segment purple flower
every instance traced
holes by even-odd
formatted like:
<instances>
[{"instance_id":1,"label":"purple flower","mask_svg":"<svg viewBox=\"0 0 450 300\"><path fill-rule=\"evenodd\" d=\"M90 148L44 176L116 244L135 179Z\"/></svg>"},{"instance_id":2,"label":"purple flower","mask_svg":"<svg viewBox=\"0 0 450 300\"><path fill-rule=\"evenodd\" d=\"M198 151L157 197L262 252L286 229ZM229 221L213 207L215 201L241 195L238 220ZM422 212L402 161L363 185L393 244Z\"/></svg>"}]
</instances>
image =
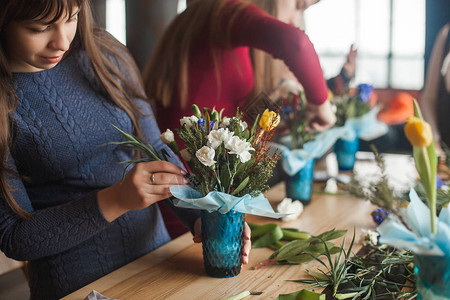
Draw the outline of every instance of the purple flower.
<instances>
[{"instance_id":1,"label":"purple flower","mask_svg":"<svg viewBox=\"0 0 450 300\"><path fill-rule=\"evenodd\" d=\"M380 225L384 220L388 215L389 217L389 213L386 209L382 208L377 208L379 209L375 209L371 214L374 221L377 225Z\"/></svg>"},{"instance_id":2,"label":"purple flower","mask_svg":"<svg viewBox=\"0 0 450 300\"><path fill-rule=\"evenodd\" d=\"M443 186L445 185L445 184L439 176L436 176L436 188L439 189Z\"/></svg>"},{"instance_id":3,"label":"purple flower","mask_svg":"<svg viewBox=\"0 0 450 300\"><path fill-rule=\"evenodd\" d=\"M206 120L202 118L197 121L199 122L197 122L200 127L204 130L205 130L205 126L204 128L206 121ZM210 121L210 132L213 129L214 125L214 121Z\"/></svg>"},{"instance_id":4,"label":"purple flower","mask_svg":"<svg viewBox=\"0 0 450 300\"><path fill-rule=\"evenodd\" d=\"M360 98L363 103L367 102L371 97L373 90L373 86L368 84L360 84L359 86L358 84L359 94Z\"/></svg>"}]
</instances>

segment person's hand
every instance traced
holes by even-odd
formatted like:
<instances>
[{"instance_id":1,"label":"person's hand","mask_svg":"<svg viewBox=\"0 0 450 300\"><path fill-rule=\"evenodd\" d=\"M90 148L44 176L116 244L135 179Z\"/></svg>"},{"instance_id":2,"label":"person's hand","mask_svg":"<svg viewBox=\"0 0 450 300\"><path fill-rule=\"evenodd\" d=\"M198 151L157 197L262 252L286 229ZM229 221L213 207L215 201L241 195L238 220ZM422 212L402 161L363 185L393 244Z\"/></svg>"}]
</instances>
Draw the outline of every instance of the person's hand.
<instances>
[{"instance_id":1,"label":"person's hand","mask_svg":"<svg viewBox=\"0 0 450 300\"><path fill-rule=\"evenodd\" d=\"M307 112L307 119L311 126L315 129L319 131L323 131L333 126L336 121L336 117L332 109L330 102L328 100L321 104L322 105L317 105L309 103L306 108Z\"/></svg>"},{"instance_id":2,"label":"person's hand","mask_svg":"<svg viewBox=\"0 0 450 300\"><path fill-rule=\"evenodd\" d=\"M145 208L159 201L167 198L171 196L169 188L172 185L182 185L188 182L184 175L187 173L182 169L174 164L166 161L155 161L151 162L144 162L136 164L125 176L123 180L110 187L98 192L97 199L100 209L106 219L110 222L129 210L136 210Z\"/></svg>"},{"instance_id":3,"label":"person's hand","mask_svg":"<svg viewBox=\"0 0 450 300\"><path fill-rule=\"evenodd\" d=\"M251 248L251 230L247 223L248 222L245 222L244 226L244 241L243 252L242 261L243 265L248 263L248 259ZM193 240L195 243L199 243L202 241L201 232L201 218L199 218L195 221L194 226L194 233Z\"/></svg>"},{"instance_id":4,"label":"person's hand","mask_svg":"<svg viewBox=\"0 0 450 300\"><path fill-rule=\"evenodd\" d=\"M356 67L356 63L357 49L356 49L354 44L352 44L350 48L349 52L347 55L346 61L343 66L342 68L342 72L345 77L349 80L355 76Z\"/></svg>"}]
</instances>

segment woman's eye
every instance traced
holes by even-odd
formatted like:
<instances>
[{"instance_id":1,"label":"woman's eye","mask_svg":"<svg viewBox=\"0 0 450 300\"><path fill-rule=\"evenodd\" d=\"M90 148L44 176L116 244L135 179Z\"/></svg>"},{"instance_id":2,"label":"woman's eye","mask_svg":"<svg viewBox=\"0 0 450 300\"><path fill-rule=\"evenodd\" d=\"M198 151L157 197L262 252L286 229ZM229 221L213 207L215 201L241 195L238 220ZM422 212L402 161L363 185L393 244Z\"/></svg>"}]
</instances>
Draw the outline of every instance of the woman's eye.
<instances>
[{"instance_id":1,"label":"woman's eye","mask_svg":"<svg viewBox=\"0 0 450 300\"><path fill-rule=\"evenodd\" d=\"M44 28L30 28L31 31L37 33L41 33L46 31L49 27L48 26Z\"/></svg>"}]
</instances>

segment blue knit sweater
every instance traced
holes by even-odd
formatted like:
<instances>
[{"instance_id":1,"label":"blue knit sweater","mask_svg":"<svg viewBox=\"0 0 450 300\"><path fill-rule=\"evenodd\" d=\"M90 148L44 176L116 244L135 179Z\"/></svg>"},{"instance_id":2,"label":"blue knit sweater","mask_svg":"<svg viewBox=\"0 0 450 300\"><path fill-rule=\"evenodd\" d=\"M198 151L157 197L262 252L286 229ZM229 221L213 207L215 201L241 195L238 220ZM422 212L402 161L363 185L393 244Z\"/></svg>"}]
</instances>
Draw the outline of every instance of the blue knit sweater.
<instances>
[{"instance_id":1,"label":"blue knit sweater","mask_svg":"<svg viewBox=\"0 0 450 300\"><path fill-rule=\"evenodd\" d=\"M110 103L99 85L87 55L81 50L73 52L53 69L32 73L14 73L16 92L20 98L14 117L14 140L8 160L9 165L18 171L22 179L10 175L9 180L14 189L14 197L21 207L32 213L31 218L25 220L14 214L0 198L0 249L10 258L29 261L31 299L56 299L68 294L131 261L168 242L170 238L164 225L157 204L144 209L126 213L111 223L106 220L99 209L96 198L97 191L114 184L120 180L124 169L118 162L130 159L133 153L113 145L101 146L108 142L122 140L111 124L131 133L132 125L126 113ZM148 104L137 98L136 103L146 115L139 120L145 139L159 150L166 147L159 138L160 132ZM195 210L183 210L174 208L175 212L187 226L191 226L198 214Z\"/></svg>"}]
</instances>

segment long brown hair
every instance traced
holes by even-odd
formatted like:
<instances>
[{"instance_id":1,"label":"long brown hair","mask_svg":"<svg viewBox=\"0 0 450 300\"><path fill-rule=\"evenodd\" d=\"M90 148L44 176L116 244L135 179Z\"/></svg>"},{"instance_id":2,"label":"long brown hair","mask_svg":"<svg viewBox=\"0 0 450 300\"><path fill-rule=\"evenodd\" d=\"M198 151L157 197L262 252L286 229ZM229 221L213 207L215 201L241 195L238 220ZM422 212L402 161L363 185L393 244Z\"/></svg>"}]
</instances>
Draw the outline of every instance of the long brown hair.
<instances>
[{"instance_id":1,"label":"long brown hair","mask_svg":"<svg viewBox=\"0 0 450 300\"><path fill-rule=\"evenodd\" d=\"M185 11L179 15L174 19L158 41L156 48L143 72L146 93L151 100L158 102L164 107L168 107L171 103L176 89L179 93L181 106L183 107L187 104L188 90L188 71L189 57L191 53L192 47L199 35L207 32L209 39L209 50L213 59L216 72L216 79L220 89L220 76L218 68L218 61L220 53L220 49L226 49L229 45L230 38L229 33L230 28L225 29L226 35L223 34L224 30L221 25L222 21L219 14L225 5L233 12L229 23L231 28L234 21L239 15L242 10L249 4L245 1L237 1L233 2L226 0L195 0L190 3Z\"/></svg>"},{"instance_id":2,"label":"long brown hair","mask_svg":"<svg viewBox=\"0 0 450 300\"><path fill-rule=\"evenodd\" d=\"M11 131L13 119L13 114L18 103L18 98L12 85L13 76L6 57L2 32L12 21L37 20L46 20L51 16L50 23L56 21L67 12L71 16L73 7L79 8L77 33L70 47L81 47L85 49L92 63L94 70L107 93L110 97L110 101L126 112L134 125L136 135L140 135L138 123L139 111L132 101L134 97L146 98L141 88L142 84L138 69L123 45L118 42L103 30L95 27L91 11L89 0L51 0L43 1L21 0L1 0L0 21L0 196L6 201L13 211L25 218L31 216L17 204L12 195L12 188L8 183L6 174L12 172L7 166L7 160L12 143L12 136ZM110 54L118 58L120 62L128 71L125 78L114 63L109 60Z\"/></svg>"}]
</instances>

